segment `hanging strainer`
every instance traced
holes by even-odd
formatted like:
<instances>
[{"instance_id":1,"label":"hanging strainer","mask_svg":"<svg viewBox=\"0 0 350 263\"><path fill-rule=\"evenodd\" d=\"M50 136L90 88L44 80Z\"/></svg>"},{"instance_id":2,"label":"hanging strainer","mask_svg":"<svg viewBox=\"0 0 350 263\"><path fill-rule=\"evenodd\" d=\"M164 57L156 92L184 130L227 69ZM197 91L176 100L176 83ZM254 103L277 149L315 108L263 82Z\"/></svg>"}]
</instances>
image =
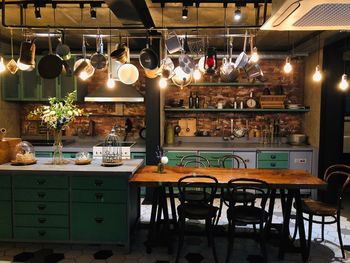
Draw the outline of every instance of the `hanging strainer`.
<instances>
[{"instance_id":1,"label":"hanging strainer","mask_svg":"<svg viewBox=\"0 0 350 263\"><path fill-rule=\"evenodd\" d=\"M200 38L193 38L188 40L188 45L190 52L190 53L194 58L198 58L202 56L202 54L204 54L205 47L205 43L204 39Z\"/></svg>"}]
</instances>

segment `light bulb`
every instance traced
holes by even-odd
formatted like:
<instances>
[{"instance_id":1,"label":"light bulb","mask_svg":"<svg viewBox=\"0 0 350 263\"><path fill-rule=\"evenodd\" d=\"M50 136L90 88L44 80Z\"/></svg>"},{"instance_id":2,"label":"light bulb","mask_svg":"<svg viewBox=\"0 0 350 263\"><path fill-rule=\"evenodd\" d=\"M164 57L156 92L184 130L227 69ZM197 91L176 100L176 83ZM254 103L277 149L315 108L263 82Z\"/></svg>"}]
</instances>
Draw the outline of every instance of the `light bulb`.
<instances>
[{"instance_id":1,"label":"light bulb","mask_svg":"<svg viewBox=\"0 0 350 263\"><path fill-rule=\"evenodd\" d=\"M167 81L168 80L164 78L160 78L159 83L159 87L162 89L166 88L168 84Z\"/></svg>"},{"instance_id":2,"label":"light bulb","mask_svg":"<svg viewBox=\"0 0 350 263\"><path fill-rule=\"evenodd\" d=\"M111 75L110 75L107 81L107 86L109 89L113 89L115 86L115 81L113 80Z\"/></svg>"},{"instance_id":3,"label":"light bulb","mask_svg":"<svg viewBox=\"0 0 350 263\"><path fill-rule=\"evenodd\" d=\"M313 75L313 79L316 83L317 82L321 81L322 77L322 76L319 65L317 65L315 69L315 73Z\"/></svg>"},{"instance_id":4,"label":"light bulb","mask_svg":"<svg viewBox=\"0 0 350 263\"><path fill-rule=\"evenodd\" d=\"M286 62L284 66L284 72L288 74L289 73L292 71L292 66L290 62L290 57L287 57L286 60Z\"/></svg>"},{"instance_id":5,"label":"light bulb","mask_svg":"<svg viewBox=\"0 0 350 263\"><path fill-rule=\"evenodd\" d=\"M188 11L187 6L184 6L182 10L182 19L185 20L188 18Z\"/></svg>"},{"instance_id":6,"label":"light bulb","mask_svg":"<svg viewBox=\"0 0 350 263\"><path fill-rule=\"evenodd\" d=\"M88 79L89 77L88 73L84 70L79 74L79 78L84 81Z\"/></svg>"},{"instance_id":7,"label":"light bulb","mask_svg":"<svg viewBox=\"0 0 350 263\"><path fill-rule=\"evenodd\" d=\"M347 76L348 75L344 74L342 76L341 82L339 84L339 89L343 90L341 91L346 91L348 89L349 85L347 78Z\"/></svg>"},{"instance_id":8,"label":"light bulb","mask_svg":"<svg viewBox=\"0 0 350 263\"><path fill-rule=\"evenodd\" d=\"M241 18L241 12L240 8L237 8L234 13L234 19L235 21L239 21Z\"/></svg>"},{"instance_id":9,"label":"light bulb","mask_svg":"<svg viewBox=\"0 0 350 263\"><path fill-rule=\"evenodd\" d=\"M0 73L3 73L6 69L6 67L4 63L3 57L1 57L0 60Z\"/></svg>"},{"instance_id":10,"label":"light bulb","mask_svg":"<svg viewBox=\"0 0 350 263\"><path fill-rule=\"evenodd\" d=\"M201 73L199 69L197 67L193 73L193 76L195 80L199 80L201 77Z\"/></svg>"},{"instance_id":11,"label":"light bulb","mask_svg":"<svg viewBox=\"0 0 350 263\"><path fill-rule=\"evenodd\" d=\"M253 50L250 60L255 63L259 61L259 55L257 51L257 48L255 47L254 46Z\"/></svg>"}]
</instances>

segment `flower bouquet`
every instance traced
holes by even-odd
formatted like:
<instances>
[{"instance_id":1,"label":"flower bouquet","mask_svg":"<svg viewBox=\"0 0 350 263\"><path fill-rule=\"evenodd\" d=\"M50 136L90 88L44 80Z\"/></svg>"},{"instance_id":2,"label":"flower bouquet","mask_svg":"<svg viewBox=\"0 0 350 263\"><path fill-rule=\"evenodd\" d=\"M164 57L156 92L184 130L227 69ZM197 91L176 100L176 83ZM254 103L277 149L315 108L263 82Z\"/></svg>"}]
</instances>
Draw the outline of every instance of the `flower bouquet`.
<instances>
[{"instance_id":1,"label":"flower bouquet","mask_svg":"<svg viewBox=\"0 0 350 263\"><path fill-rule=\"evenodd\" d=\"M74 100L76 95L76 91L73 91L66 96L63 100L59 100L59 99L55 97L49 98L49 105L44 105L40 106L29 113L29 118L39 117L43 123L47 126L47 128L53 131L54 137L54 144L53 159L52 164L62 164L66 163L63 158L62 149L62 131L67 127L74 121L76 117L81 116L83 113L82 109L80 109L74 104Z\"/></svg>"},{"instance_id":2,"label":"flower bouquet","mask_svg":"<svg viewBox=\"0 0 350 263\"><path fill-rule=\"evenodd\" d=\"M163 149L161 147L157 146L156 157L157 157L159 161L157 167L157 172L160 173L164 173L165 166L168 162L168 157L163 155Z\"/></svg>"}]
</instances>

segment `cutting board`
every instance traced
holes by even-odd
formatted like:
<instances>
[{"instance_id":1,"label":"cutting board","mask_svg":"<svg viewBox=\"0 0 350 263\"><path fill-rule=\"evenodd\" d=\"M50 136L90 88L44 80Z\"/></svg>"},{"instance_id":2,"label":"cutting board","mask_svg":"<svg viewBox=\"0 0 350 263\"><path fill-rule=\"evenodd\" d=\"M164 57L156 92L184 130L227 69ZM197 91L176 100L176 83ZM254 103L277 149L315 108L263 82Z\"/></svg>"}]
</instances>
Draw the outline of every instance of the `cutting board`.
<instances>
[{"instance_id":1,"label":"cutting board","mask_svg":"<svg viewBox=\"0 0 350 263\"><path fill-rule=\"evenodd\" d=\"M15 159L15 151L16 145L22 140L19 138L5 138L1 141L0 142L0 164L6 163L11 161Z\"/></svg>"},{"instance_id":2,"label":"cutting board","mask_svg":"<svg viewBox=\"0 0 350 263\"><path fill-rule=\"evenodd\" d=\"M196 119L194 118L189 118L185 119L180 119L179 121L179 125L181 128L181 132L180 130L179 136L195 136L196 129ZM187 127L189 130L190 131L186 131Z\"/></svg>"}]
</instances>

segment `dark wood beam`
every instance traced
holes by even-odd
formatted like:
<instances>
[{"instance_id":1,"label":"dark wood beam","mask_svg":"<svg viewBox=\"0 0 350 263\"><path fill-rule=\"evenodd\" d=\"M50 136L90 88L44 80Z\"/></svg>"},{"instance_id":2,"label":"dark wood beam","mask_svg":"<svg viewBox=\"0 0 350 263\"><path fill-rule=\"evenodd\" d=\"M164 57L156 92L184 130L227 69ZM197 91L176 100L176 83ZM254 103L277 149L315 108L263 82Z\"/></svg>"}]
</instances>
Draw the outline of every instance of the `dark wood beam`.
<instances>
[{"instance_id":1,"label":"dark wood beam","mask_svg":"<svg viewBox=\"0 0 350 263\"><path fill-rule=\"evenodd\" d=\"M250 3L254 4L259 3L263 4L266 2L263 0L244 0L246 1L238 0L224 0L220 1L210 0L186 0L186 5L188 6L195 5L196 2L201 3L211 3L216 4L220 3L225 4L223 3L234 4L242 4L242 2L245 4ZM152 3L184 3L184 0L152 0ZM268 0L267 3L272 3L272 0Z\"/></svg>"}]
</instances>

